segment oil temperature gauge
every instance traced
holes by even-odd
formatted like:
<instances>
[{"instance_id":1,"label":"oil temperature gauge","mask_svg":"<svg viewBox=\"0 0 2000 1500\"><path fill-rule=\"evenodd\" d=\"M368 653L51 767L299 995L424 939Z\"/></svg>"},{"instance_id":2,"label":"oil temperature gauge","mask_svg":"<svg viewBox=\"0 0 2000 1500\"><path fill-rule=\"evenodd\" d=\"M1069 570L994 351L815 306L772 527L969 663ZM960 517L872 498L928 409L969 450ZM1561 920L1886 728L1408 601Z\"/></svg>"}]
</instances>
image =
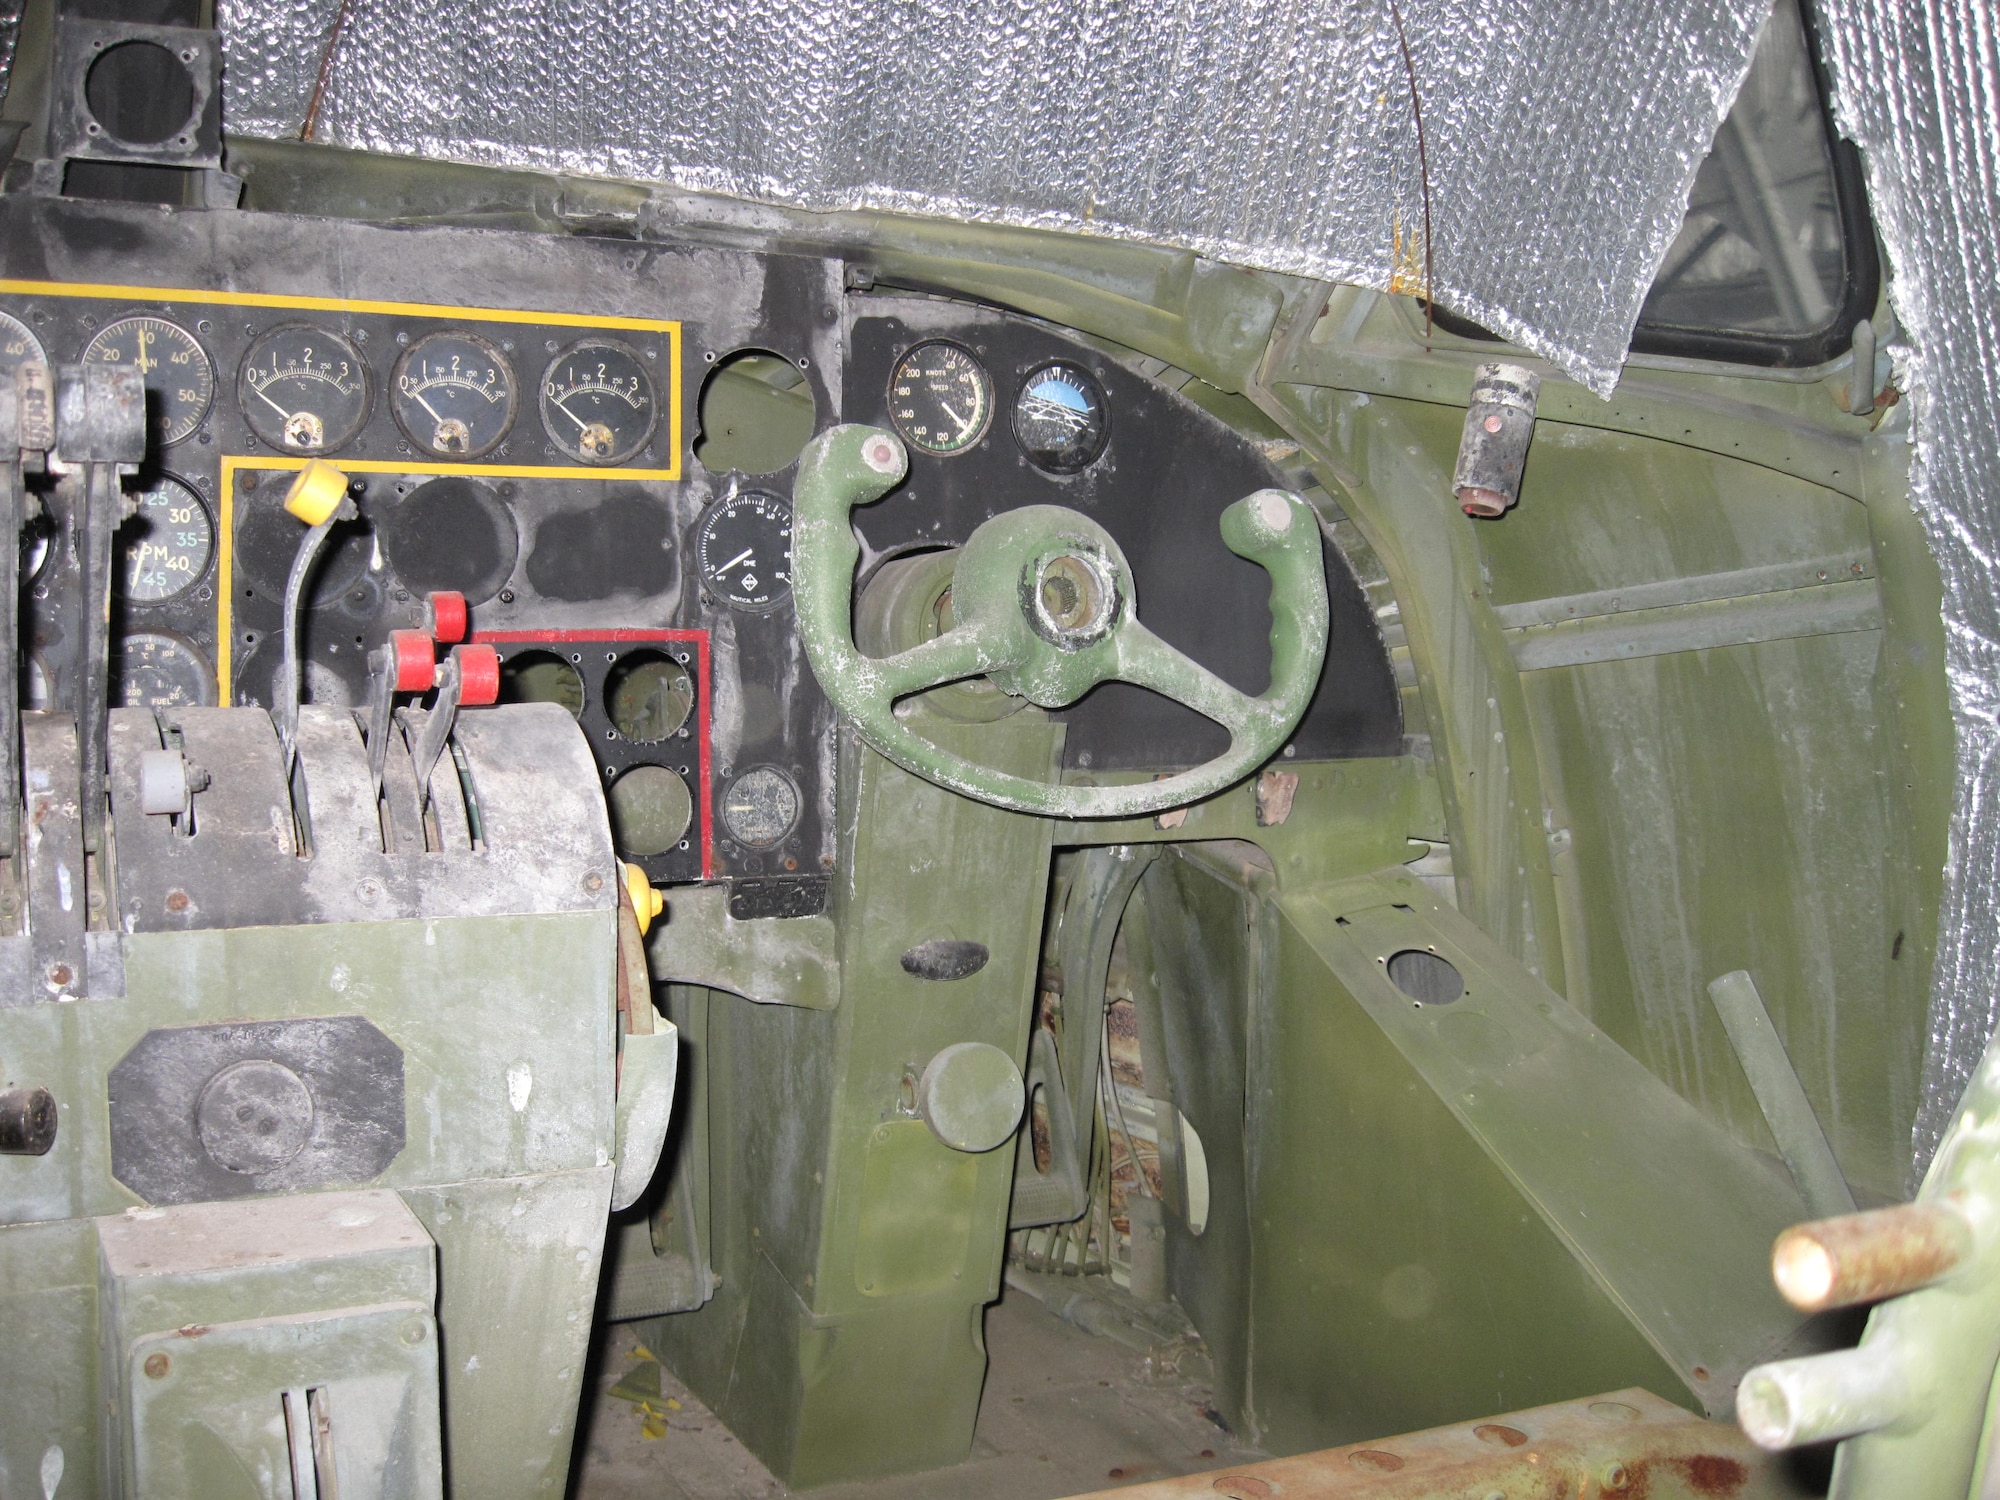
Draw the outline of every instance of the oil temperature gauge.
<instances>
[{"instance_id":1,"label":"oil temperature gauge","mask_svg":"<svg viewBox=\"0 0 2000 1500\"><path fill-rule=\"evenodd\" d=\"M92 338L81 355L84 363L99 363L139 370L145 388L152 434L162 446L176 444L194 433L209 410L214 394L215 375L208 356L192 333L163 317L139 314L109 323Z\"/></svg>"},{"instance_id":2,"label":"oil temperature gauge","mask_svg":"<svg viewBox=\"0 0 2000 1500\"><path fill-rule=\"evenodd\" d=\"M416 447L439 458L474 458L489 452L505 438L514 420L519 395L513 370L502 353L488 341L471 333L448 331L426 336L410 346L395 364L390 407L398 426Z\"/></svg>"},{"instance_id":3,"label":"oil temperature gauge","mask_svg":"<svg viewBox=\"0 0 2000 1500\"><path fill-rule=\"evenodd\" d=\"M153 486L137 496L137 513L123 527L122 599L130 603L154 604L175 598L194 585L206 573L214 545L214 527L206 506L190 488L173 477L161 476Z\"/></svg>"},{"instance_id":4,"label":"oil temperature gauge","mask_svg":"<svg viewBox=\"0 0 2000 1500\"><path fill-rule=\"evenodd\" d=\"M790 504L780 496L761 490L746 490L725 496L713 504L698 527L695 540L697 569L708 592L738 609L765 610L780 604L790 594L792 567L792 512Z\"/></svg>"},{"instance_id":5,"label":"oil temperature gauge","mask_svg":"<svg viewBox=\"0 0 2000 1500\"><path fill-rule=\"evenodd\" d=\"M643 448L653 432L656 414L653 384L637 351L620 342L588 338L571 346L552 361L542 381L541 414L551 439L565 454L586 464L603 465L624 462Z\"/></svg>"},{"instance_id":6,"label":"oil temperature gauge","mask_svg":"<svg viewBox=\"0 0 2000 1500\"><path fill-rule=\"evenodd\" d=\"M170 632L139 632L125 635L116 645L111 663L114 701L124 707L167 709L212 706L215 701L215 673L209 662L193 644Z\"/></svg>"},{"instance_id":7,"label":"oil temperature gauge","mask_svg":"<svg viewBox=\"0 0 2000 1500\"><path fill-rule=\"evenodd\" d=\"M238 397L245 419L256 436L275 449L308 454L324 453L351 441L366 419L371 398L366 367L357 349L344 336L309 324L289 324L269 329L253 342L240 369Z\"/></svg>"}]
</instances>

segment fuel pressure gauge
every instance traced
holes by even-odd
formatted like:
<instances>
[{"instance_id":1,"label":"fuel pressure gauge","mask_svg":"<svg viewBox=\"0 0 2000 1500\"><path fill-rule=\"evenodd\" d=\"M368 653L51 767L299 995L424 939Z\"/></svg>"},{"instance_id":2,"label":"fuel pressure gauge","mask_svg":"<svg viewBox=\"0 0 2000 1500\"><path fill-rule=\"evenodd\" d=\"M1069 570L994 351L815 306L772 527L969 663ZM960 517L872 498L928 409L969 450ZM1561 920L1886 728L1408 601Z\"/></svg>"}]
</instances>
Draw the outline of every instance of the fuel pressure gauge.
<instances>
[{"instance_id":1,"label":"fuel pressure gauge","mask_svg":"<svg viewBox=\"0 0 2000 1500\"><path fill-rule=\"evenodd\" d=\"M506 437L514 419L519 395L513 370L500 350L483 338L467 332L447 331L429 335L412 344L397 361L392 378L391 411L400 429L420 450L440 458L474 458L488 453Z\"/></svg>"},{"instance_id":2,"label":"fuel pressure gauge","mask_svg":"<svg viewBox=\"0 0 2000 1500\"><path fill-rule=\"evenodd\" d=\"M342 335L305 323L267 329L250 347L240 370L238 399L246 421L256 436L277 450L319 455L351 441L367 417L370 395L366 366L358 351Z\"/></svg>"},{"instance_id":3,"label":"fuel pressure gauge","mask_svg":"<svg viewBox=\"0 0 2000 1500\"><path fill-rule=\"evenodd\" d=\"M643 448L653 432L656 410L653 384L639 353L625 344L607 339L585 339L559 354L551 363L543 379L540 401L543 420L552 442L567 455L585 464L604 465L624 462Z\"/></svg>"},{"instance_id":4,"label":"fuel pressure gauge","mask_svg":"<svg viewBox=\"0 0 2000 1500\"><path fill-rule=\"evenodd\" d=\"M792 562L792 510L786 499L762 490L748 490L728 495L714 503L696 530L695 549L698 571L708 592L735 607L748 610L772 609L790 594Z\"/></svg>"}]
</instances>

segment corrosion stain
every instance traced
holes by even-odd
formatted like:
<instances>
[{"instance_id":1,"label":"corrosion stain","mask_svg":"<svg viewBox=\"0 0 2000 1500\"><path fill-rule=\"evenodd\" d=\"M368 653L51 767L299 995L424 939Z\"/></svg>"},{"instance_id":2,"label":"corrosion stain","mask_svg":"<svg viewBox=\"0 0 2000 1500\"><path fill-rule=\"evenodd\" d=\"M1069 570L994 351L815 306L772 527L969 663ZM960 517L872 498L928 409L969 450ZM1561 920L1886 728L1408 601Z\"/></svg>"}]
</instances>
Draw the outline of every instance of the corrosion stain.
<instances>
[{"instance_id":1,"label":"corrosion stain","mask_svg":"<svg viewBox=\"0 0 2000 1500\"><path fill-rule=\"evenodd\" d=\"M1397 1455L1383 1450L1364 1449L1349 1454L1349 1463L1359 1469L1392 1474L1404 1467L1404 1460Z\"/></svg>"},{"instance_id":2,"label":"corrosion stain","mask_svg":"<svg viewBox=\"0 0 2000 1500\"><path fill-rule=\"evenodd\" d=\"M1700 1496L1725 1497L1737 1495L1748 1479L1748 1468L1739 1460L1719 1455L1700 1455L1674 1460L1682 1471L1690 1488Z\"/></svg>"},{"instance_id":3,"label":"corrosion stain","mask_svg":"<svg viewBox=\"0 0 2000 1500\"><path fill-rule=\"evenodd\" d=\"M1482 1441L1511 1448L1520 1447L1527 1443L1528 1435L1515 1428L1497 1423L1484 1423L1473 1428L1474 1435Z\"/></svg>"}]
</instances>

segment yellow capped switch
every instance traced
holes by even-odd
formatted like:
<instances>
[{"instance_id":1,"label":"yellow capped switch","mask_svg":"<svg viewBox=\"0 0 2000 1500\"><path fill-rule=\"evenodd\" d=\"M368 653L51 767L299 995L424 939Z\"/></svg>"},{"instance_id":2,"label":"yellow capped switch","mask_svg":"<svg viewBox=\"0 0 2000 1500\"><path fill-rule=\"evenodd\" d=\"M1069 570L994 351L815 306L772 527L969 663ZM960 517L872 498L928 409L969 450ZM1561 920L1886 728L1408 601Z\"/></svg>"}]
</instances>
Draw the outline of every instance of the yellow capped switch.
<instances>
[{"instance_id":1,"label":"yellow capped switch","mask_svg":"<svg viewBox=\"0 0 2000 1500\"><path fill-rule=\"evenodd\" d=\"M642 935L648 931L652 923L665 909L664 895L652 886L643 871L631 862L622 865L628 894Z\"/></svg>"},{"instance_id":2,"label":"yellow capped switch","mask_svg":"<svg viewBox=\"0 0 2000 1500\"><path fill-rule=\"evenodd\" d=\"M348 477L334 465L321 459L311 459L300 471L287 492L283 508L309 526L320 525L333 518L347 492Z\"/></svg>"}]
</instances>

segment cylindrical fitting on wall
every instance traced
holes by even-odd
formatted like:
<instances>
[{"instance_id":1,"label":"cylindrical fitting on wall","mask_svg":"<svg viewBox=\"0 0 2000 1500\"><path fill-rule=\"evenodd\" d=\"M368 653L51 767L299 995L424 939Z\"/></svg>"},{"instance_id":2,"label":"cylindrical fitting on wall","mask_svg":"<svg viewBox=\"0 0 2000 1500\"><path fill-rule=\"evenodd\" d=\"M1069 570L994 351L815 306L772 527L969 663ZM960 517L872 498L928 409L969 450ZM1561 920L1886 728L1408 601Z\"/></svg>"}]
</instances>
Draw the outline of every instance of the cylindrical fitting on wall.
<instances>
[{"instance_id":1,"label":"cylindrical fitting on wall","mask_svg":"<svg viewBox=\"0 0 2000 1500\"><path fill-rule=\"evenodd\" d=\"M1857 1348L1769 1363L1747 1372L1737 1392L1737 1416L1742 1429L1760 1446L1772 1452L1879 1430L1922 1408L1918 1394L1913 1390L1900 1346L1891 1338L1875 1337Z\"/></svg>"},{"instance_id":2,"label":"cylindrical fitting on wall","mask_svg":"<svg viewBox=\"0 0 2000 1500\"><path fill-rule=\"evenodd\" d=\"M46 1087L0 1090L0 1154L43 1156L52 1146L57 1133L58 1117L56 1104Z\"/></svg>"},{"instance_id":3,"label":"cylindrical fitting on wall","mask_svg":"<svg viewBox=\"0 0 2000 1500\"><path fill-rule=\"evenodd\" d=\"M1498 517L1515 503L1533 430L1540 376L1525 367L1502 363L1488 363L1476 368L1453 479L1454 493L1464 513L1477 517Z\"/></svg>"}]
</instances>

